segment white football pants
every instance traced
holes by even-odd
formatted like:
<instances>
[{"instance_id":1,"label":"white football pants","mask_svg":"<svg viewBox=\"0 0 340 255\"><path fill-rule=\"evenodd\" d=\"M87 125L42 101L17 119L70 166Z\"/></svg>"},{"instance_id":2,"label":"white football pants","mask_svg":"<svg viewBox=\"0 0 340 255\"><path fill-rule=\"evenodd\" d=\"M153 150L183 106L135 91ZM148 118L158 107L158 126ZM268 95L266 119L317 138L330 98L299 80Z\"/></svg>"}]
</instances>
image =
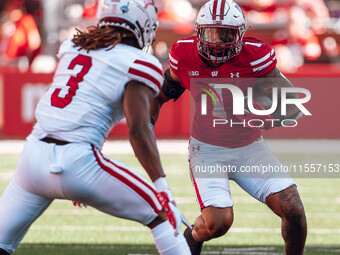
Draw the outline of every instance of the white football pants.
<instances>
[{"instance_id":1,"label":"white football pants","mask_svg":"<svg viewBox=\"0 0 340 255\"><path fill-rule=\"evenodd\" d=\"M201 209L210 206L221 208L229 207L233 206L229 183L229 179L233 180L244 190L249 194L264 204L269 195L279 192L295 184L289 173L281 172L280 171L282 165L269 149L262 138L246 146L238 148L228 148L208 144L191 137L189 147L189 158L191 177L195 190L197 201Z\"/></svg>"},{"instance_id":2,"label":"white football pants","mask_svg":"<svg viewBox=\"0 0 340 255\"><path fill-rule=\"evenodd\" d=\"M156 197L156 192L152 184L135 171L130 169L123 163L104 157L99 150L87 143L72 143L60 146L43 142L30 135L27 139L24 149L20 157L14 176L0 198L0 247L10 252L14 251L35 219L42 214L54 199L68 199L87 204L105 213L122 218L136 221L146 225L152 222L157 216L162 208Z\"/></svg>"}]
</instances>

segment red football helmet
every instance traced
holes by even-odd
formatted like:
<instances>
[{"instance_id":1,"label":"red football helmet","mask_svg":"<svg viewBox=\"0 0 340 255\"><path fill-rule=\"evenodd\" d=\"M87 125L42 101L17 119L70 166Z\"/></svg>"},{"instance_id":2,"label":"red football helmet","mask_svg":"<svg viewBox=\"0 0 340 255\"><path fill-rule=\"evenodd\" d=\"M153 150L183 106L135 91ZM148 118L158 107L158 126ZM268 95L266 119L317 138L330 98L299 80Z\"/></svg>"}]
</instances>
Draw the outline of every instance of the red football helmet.
<instances>
[{"instance_id":1,"label":"red football helmet","mask_svg":"<svg viewBox=\"0 0 340 255\"><path fill-rule=\"evenodd\" d=\"M198 50L200 55L206 59L213 62L218 63L224 62L240 53L242 46L242 41L246 28L246 23L244 15L240 7L236 3L231 0L210 0L199 11L196 21L196 30L198 42Z\"/></svg>"}]
</instances>

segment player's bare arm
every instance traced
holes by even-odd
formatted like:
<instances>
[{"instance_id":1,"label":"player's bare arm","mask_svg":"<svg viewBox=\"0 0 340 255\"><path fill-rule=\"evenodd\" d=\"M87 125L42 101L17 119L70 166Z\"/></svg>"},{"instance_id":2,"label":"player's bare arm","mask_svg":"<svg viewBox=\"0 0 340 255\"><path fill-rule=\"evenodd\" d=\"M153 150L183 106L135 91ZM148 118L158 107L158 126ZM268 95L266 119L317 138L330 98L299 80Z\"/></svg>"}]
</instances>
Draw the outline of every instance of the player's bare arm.
<instances>
[{"instance_id":1,"label":"player's bare arm","mask_svg":"<svg viewBox=\"0 0 340 255\"><path fill-rule=\"evenodd\" d=\"M123 108L129 129L129 136L130 142L134 150L136 156L148 174L150 178L154 183L157 192L157 197L170 223L175 228L175 235L179 234L182 220L186 221L181 214L174 202L174 198L166 180L165 175L161 166L160 160L156 144L156 140L153 132L149 124L150 118L150 104L154 96L153 91L142 83L135 81L130 81L126 86L123 102Z\"/></svg>"},{"instance_id":2,"label":"player's bare arm","mask_svg":"<svg viewBox=\"0 0 340 255\"><path fill-rule=\"evenodd\" d=\"M150 105L150 119L152 126L153 124L154 126L158 119L160 111L161 108L164 103L170 100L163 95L161 95L162 92L160 92L160 94L156 97L153 99Z\"/></svg>"},{"instance_id":3,"label":"player's bare arm","mask_svg":"<svg viewBox=\"0 0 340 255\"><path fill-rule=\"evenodd\" d=\"M132 81L127 83L123 101L123 107L129 129L129 139L136 156L150 177L153 182L164 175L164 173L160 161L158 152L156 146L154 134L149 125L150 115L149 109L151 100L153 99L153 91L142 83L136 81Z\"/></svg>"},{"instance_id":4,"label":"player's bare arm","mask_svg":"<svg viewBox=\"0 0 340 255\"><path fill-rule=\"evenodd\" d=\"M181 87L179 77L175 74L173 72L169 67L164 73L164 77L165 79L164 84L161 89L159 96L153 99L151 103L150 109L151 119L153 123L153 124L157 121L159 114L161 108L164 103L169 101L170 99L174 99L175 102L183 93L185 89Z\"/></svg>"},{"instance_id":5,"label":"player's bare arm","mask_svg":"<svg viewBox=\"0 0 340 255\"><path fill-rule=\"evenodd\" d=\"M298 120L301 116L301 112L299 108L294 105L287 105L287 114L283 116L281 113L280 101L281 97L281 88L286 87L293 87L292 83L279 71L276 67L273 72L262 78L258 80L258 84L256 86L255 90L257 89L267 95L271 100L272 96L272 88L278 88L278 106L276 111L272 114L275 119L281 120L275 123L278 124L283 120L286 119L294 119ZM295 93L288 93L287 96L288 99L296 99L300 97ZM265 108L270 108L271 104L267 106L267 102L261 101L263 102L258 102Z\"/></svg>"}]
</instances>

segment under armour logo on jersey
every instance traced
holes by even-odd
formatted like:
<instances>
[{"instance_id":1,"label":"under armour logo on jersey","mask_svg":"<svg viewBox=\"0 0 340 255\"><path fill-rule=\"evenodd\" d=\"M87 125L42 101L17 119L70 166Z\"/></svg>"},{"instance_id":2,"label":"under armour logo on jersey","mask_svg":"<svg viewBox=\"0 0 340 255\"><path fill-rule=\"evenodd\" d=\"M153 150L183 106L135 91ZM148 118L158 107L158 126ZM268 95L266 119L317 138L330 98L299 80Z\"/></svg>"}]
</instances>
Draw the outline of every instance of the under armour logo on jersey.
<instances>
[{"instance_id":1,"label":"under armour logo on jersey","mask_svg":"<svg viewBox=\"0 0 340 255\"><path fill-rule=\"evenodd\" d=\"M217 77L218 75L218 71L214 71L211 73L212 77Z\"/></svg>"},{"instance_id":2,"label":"under armour logo on jersey","mask_svg":"<svg viewBox=\"0 0 340 255\"><path fill-rule=\"evenodd\" d=\"M200 150L200 146L193 146L192 149L192 151L196 151L195 150L199 151Z\"/></svg>"},{"instance_id":3,"label":"under armour logo on jersey","mask_svg":"<svg viewBox=\"0 0 340 255\"><path fill-rule=\"evenodd\" d=\"M239 78L240 76L239 77L239 72L235 73L237 74L231 73L230 74L231 79L232 78L236 77Z\"/></svg>"},{"instance_id":4,"label":"under armour logo on jersey","mask_svg":"<svg viewBox=\"0 0 340 255\"><path fill-rule=\"evenodd\" d=\"M188 75L191 76L199 76L199 71L188 71Z\"/></svg>"}]
</instances>

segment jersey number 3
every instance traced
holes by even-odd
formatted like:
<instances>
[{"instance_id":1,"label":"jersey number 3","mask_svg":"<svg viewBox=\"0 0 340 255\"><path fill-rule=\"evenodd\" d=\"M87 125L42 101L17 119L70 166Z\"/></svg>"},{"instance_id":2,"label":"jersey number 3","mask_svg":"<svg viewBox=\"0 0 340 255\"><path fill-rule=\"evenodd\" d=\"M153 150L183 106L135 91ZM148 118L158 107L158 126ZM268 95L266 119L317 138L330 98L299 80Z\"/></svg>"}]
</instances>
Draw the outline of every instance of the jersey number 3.
<instances>
[{"instance_id":1,"label":"jersey number 3","mask_svg":"<svg viewBox=\"0 0 340 255\"><path fill-rule=\"evenodd\" d=\"M70 87L68 93L65 97L60 97L59 94L61 90L59 87L57 90L56 88L51 97L51 105L55 107L62 108L66 107L67 105L71 103L72 99L79 87L79 83L83 81L83 77L88 73L92 65L92 58L84 55L79 55L73 59L68 67L68 69L72 70L74 69L76 65L78 65L82 66L82 68L79 73L78 72L76 76L71 76L66 85Z\"/></svg>"}]
</instances>

